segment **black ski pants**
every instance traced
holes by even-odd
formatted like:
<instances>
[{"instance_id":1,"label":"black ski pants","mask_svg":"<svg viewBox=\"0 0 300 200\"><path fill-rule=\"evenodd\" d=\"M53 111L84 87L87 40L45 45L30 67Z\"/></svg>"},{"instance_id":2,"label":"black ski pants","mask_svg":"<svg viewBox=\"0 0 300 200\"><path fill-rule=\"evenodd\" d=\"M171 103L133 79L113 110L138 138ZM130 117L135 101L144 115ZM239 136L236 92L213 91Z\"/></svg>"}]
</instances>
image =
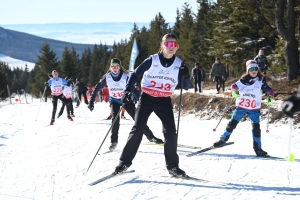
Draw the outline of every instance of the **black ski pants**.
<instances>
[{"instance_id":1,"label":"black ski pants","mask_svg":"<svg viewBox=\"0 0 300 200\"><path fill-rule=\"evenodd\" d=\"M165 138L164 151L166 164L168 169L170 169L174 167L178 167L179 162L179 158L177 152L177 137L174 118L173 109L170 97L161 98L155 97L150 96L144 93L142 93L140 100L138 103L136 113L134 126L132 128L126 144L121 155L120 159L120 163L125 165L130 166L137 152L142 139L144 129L147 123L148 119L152 112L153 112L159 117L162 122L163 126L165 130L164 134Z\"/></svg>"},{"instance_id":2,"label":"black ski pants","mask_svg":"<svg viewBox=\"0 0 300 200\"><path fill-rule=\"evenodd\" d=\"M81 95L83 95L85 103L88 104L88 102L87 97L85 92L80 93L82 92L78 92L77 95L78 93L77 107L80 105L81 99Z\"/></svg>"},{"instance_id":3,"label":"black ski pants","mask_svg":"<svg viewBox=\"0 0 300 200\"><path fill-rule=\"evenodd\" d=\"M62 94L58 96L52 96L52 102L53 106L52 115L52 119L55 119L55 116L57 108L57 102L59 98L62 102L62 103L66 105L67 111L68 116L70 113L70 105L66 98L62 95L64 94Z\"/></svg>"},{"instance_id":4,"label":"black ski pants","mask_svg":"<svg viewBox=\"0 0 300 200\"><path fill-rule=\"evenodd\" d=\"M198 91L197 86L199 89L199 93L201 93L201 80L194 79L194 85L195 93Z\"/></svg>"},{"instance_id":5,"label":"black ski pants","mask_svg":"<svg viewBox=\"0 0 300 200\"><path fill-rule=\"evenodd\" d=\"M70 106L70 112L73 116L74 112L72 100L72 98L65 99L68 101L68 102ZM64 111L65 105L64 103L63 103L60 110L59 114L62 115Z\"/></svg>"},{"instance_id":6,"label":"black ski pants","mask_svg":"<svg viewBox=\"0 0 300 200\"><path fill-rule=\"evenodd\" d=\"M112 128L111 135L111 143L116 142L118 142L118 136L120 124L120 117L119 115L115 123ZM135 114L136 110L135 105L134 103L124 104L124 108L131 117L134 121L135 119ZM117 103L113 102L109 104L111 105L110 106L112 115L112 123L121 108L121 105ZM150 139L154 138L154 135L147 125L146 125L144 129L143 134L146 135L147 139Z\"/></svg>"},{"instance_id":7,"label":"black ski pants","mask_svg":"<svg viewBox=\"0 0 300 200\"><path fill-rule=\"evenodd\" d=\"M215 76L216 88L218 92L219 92L222 87L223 93L225 89L225 82L222 78L221 76Z\"/></svg>"}]
</instances>

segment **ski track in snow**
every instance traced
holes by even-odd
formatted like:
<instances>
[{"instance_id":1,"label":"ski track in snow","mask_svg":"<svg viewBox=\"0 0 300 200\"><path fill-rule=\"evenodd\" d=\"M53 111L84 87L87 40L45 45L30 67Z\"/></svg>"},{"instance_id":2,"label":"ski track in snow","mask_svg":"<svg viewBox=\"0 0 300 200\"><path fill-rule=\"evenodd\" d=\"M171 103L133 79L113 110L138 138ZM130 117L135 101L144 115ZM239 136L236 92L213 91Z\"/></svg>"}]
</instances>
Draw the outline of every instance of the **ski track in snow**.
<instances>
[{"instance_id":1,"label":"ski track in snow","mask_svg":"<svg viewBox=\"0 0 300 200\"><path fill-rule=\"evenodd\" d=\"M180 166L190 176L212 181L227 183L223 185L171 178L165 167L165 161L162 146L148 145L141 145L130 169L136 172L119 176L90 187L88 184L112 172L118 163L121 153L133 124L133 120L120 120L119 143L115 152L98 155L87 174L83 175L86 171L109 128L111 124L111 120L101 120L106 118L110 111L107 103L97 103L93 112L89 111L83 102L80 108L75 108L75 117L73 122L67 121L66 110L60 118L55 120L55 126L47 126L50 121L52 109L51 99L47 102L40 102L35 99L33 103L25 104L6 104L0 107L0 200L33 199L37 200L44 199L147 199L300 199L300 146L299 130L293 131L292 151L296 157L295 162L288 162L283 158L287 155L288 133L288 125L270 124L269 133L265 133L266 120L261 122L262 136L262 146L269 154L283 159L265 159L257 158L252 148L252 140L251 125L249 121L239 123L230 140L236 144L187 158L187 154L198 150L178 147ZM212 145L221 135L229 120L222 120L216 132L211 131L219 120L197 120L193 114L181 117L178 143L204 148ZM157 137L162 138L160 120L153 114L148 121L148 125ZM100 153L106 152L110 142L110 133L100 151ZM142 142L148 142L144 136ZM62 105L58 104L58 111ZM126 112L125 117L130 118ZM37 122L35 120L38 112Z\"/></svg>"}]
</instances>

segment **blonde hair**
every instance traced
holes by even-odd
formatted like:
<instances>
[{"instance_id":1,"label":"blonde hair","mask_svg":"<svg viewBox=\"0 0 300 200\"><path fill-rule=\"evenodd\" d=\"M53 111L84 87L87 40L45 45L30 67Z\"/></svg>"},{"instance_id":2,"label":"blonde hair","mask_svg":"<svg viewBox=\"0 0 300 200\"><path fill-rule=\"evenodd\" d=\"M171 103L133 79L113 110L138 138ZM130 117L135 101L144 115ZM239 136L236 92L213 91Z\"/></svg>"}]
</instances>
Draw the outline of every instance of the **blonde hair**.
<instances>
[{"instance_id":1,"label":"blonde hair","mask_svg":"<svg viewBox=\"0 0 300 200\"><path fill-rule=\"evenodd\" d=\"M176 35L172 33L167 33L169 34L165 34L162 38L162 40L161 45L165 43L165 42L168 38L172 38L176 40L177 42L177 36ZM161 47L160 47L158 51L158 53L162 53L163 51Z\"/></svg>"}]
</instances>

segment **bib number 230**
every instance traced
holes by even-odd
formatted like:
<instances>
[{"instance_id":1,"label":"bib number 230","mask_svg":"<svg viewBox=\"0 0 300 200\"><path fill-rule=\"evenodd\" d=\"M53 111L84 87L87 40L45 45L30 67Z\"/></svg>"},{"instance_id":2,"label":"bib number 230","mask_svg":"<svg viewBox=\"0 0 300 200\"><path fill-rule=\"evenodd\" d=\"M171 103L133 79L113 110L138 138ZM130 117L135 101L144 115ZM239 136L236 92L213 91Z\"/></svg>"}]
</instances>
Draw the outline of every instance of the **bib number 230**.
<instances>
[{"instance_id":1,"label":"bib number 230","mask_svg":"<svg viewBox=\"0 0 300 200\"><path fill-rule=\"evenodd\" d=\"M250 108L255 108L256 106L256 101L255 100L251 100L246 98L245 100L245 98L241 98L241 101L239 102L239 106L248 108L252 107Z\"/></svg>"}]
</instances>

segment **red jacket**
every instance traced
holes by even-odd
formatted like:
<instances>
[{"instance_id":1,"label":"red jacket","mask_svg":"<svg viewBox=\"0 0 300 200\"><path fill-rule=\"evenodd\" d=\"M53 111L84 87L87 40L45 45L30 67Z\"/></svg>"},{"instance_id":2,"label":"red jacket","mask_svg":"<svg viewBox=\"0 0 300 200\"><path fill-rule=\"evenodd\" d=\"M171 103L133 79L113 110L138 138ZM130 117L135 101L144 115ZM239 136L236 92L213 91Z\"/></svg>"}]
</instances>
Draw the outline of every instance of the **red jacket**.
<instances>
[{"instance_id":1,"label":"red jacket","mask_svg":"<svg viewBox=\"0 0 300 200\"><path fill-rule=\"evenodd\" d=\"M102 91L104 97L104 101L107 102L108 102L109 94L108 87L107 86L103 88Z\"/></svg>"}]
</instances>

